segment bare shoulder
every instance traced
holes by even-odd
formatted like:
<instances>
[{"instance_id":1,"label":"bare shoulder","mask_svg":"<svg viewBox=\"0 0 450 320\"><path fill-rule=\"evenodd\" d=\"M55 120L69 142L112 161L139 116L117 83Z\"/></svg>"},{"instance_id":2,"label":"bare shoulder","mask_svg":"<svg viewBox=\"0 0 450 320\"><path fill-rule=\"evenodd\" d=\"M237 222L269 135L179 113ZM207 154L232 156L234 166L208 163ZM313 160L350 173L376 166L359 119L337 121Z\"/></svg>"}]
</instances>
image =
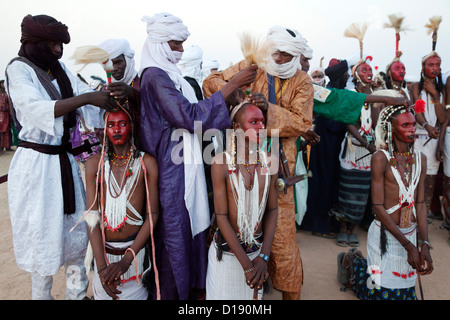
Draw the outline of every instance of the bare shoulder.
<instances>
[{"instance_id":1,"label":"bare shoulder","mask_svg":"<svg viewBox=\"0 0 450 320\"><path fill-rule=\"evenodd\" d=\"M371 163L371 167L376 170L377 169L383 168L387 165L388 161L387 157L386 156L383 151L379 150L372 155Z\"/></svg>"},{"instance_id":2,"label":"bare shoulder","mask_svg":"<svg viewBox=\"0 0 450 320\"><path fill-rule=\"evenodd\" d=\"M426 155L422 152L420 152L421 160L422 168L426 168L427 166L427 159Z\"/></svg>"},{"instance_id":3,"label":"bare shoulder","mask_svg":"<svg viewBox=\"0 0 450 320\"><path fill-rule=\"evenodd\" d=\"M158 168L158 163L155 157L148 153L144 153L143 158L144 163L146 167L147 168L151 170L157 170Z\"/></svg>"},{"instance_id":4,"label":"bare shoulder","mask_svg":"<svg viewBox=\"0 0 450 320\"><path fill-rule=\"evenodd\" d=\"M91 156L87 159L85 164L86 166L86 172L87 174L93 172L93 171L97 172L98 166L101 159L101 154L98 153Z\"/></svg>"},{"instance_id":5,"label":"bare shoulder","mask_svg":"<svg viewBox=\"0 0 450 320\"><path fill-rule=\"evenodd\" d=\"M419 82L415 82L411 84L410 89L411 92L413 96L413 98L417 98L417 97L419 93Z\"/></svg>"},{"instance_id":6,"label":"bare shoulder","mask_svg":"<svg viewBox=\"0 0 450 320\"><path fill-rule=\"evenodd\" d=\"M217 154L212 158L212 165L227 165L229 160L228 159L226 155L226 152L222 152Z\"/></svg>"},{"instance_id":7,"label":"bare shoulder","mask_svg":"<svg viewBox=\"0 0 450 320\"><path fill-rule=\"evenodd\" d=\"M224 175L228 173L228 158L225 152L223 152L215 155L212 160L211 167L211 173L212 175L216 175L220 173Z\"/></svg>"}]
</instances>

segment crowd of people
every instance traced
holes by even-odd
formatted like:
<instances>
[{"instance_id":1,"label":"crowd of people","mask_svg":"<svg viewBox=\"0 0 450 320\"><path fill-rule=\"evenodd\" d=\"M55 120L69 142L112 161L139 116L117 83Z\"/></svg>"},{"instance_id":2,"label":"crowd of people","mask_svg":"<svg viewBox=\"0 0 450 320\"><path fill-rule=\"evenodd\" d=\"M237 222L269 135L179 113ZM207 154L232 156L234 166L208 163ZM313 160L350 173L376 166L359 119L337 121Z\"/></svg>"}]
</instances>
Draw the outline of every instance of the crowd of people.
<instances>
[{"instance_id":1,"label":"crowd of people","mask_svg":"<svg viewBox=\"0 0 450 320\"><path fill-rule=\"evenodd\" d=\"M303 266L296 235L299 228L333 240L338 246L354 248L341 258L342 283L351 287L360 299L416 299L414 287L418 275L430 274L433 270L426 218L444 218L446 227L450 222L450 161L447 131L450 83L443 79L440 68L441 58L435 50L438 22L433 24L433 51L423 58L421 82L407 85L399 45L401 25L392 23L397 35L396 55L385 71L374 76L370 62L363 50L365 26L351 25L344 35L358 39L360 52L343 59L331 59L327 66L308 70L313 51L298 30L273 25L258 53L265 52L264 60L243 60L221 71L217 60L203 61L200 46L182 47L190 33L180 18L166 12L144 17L147 33L138 69L133 58L135 53L126 39L107 39L96 47L108 57L101 63L111 76L106 85L93 88L80 76L76 77L59 61L70 38L67 26L48 15L25 16L21 24L21 51L6 67L6 92L2 89L2 113L5 108L18 132L18 144L8 172L8 197L17 266L31 274L33 299L51 299L52 278L64 265L67 278L66 299L84 299L89 285L89 272L93 270L92 287L94 299L215 300L262 299L267 285L281 291L283 300L300 300L303 281ZM358 225L367 228L367 259L362 256L354 229ZM431 208L439 189L443 198L444 214ZM85 184L81 177L80 164L85 166ZM347 273L359 275L349 284Z\"/></svg>"}]
</instances>

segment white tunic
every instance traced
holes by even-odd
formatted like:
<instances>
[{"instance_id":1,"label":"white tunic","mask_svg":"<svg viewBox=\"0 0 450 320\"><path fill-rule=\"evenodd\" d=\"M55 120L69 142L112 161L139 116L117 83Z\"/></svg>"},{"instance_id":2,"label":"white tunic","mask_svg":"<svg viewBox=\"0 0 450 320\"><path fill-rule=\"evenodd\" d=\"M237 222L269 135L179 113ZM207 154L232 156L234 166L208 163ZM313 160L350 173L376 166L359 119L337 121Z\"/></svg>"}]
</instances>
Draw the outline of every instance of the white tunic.
<instances>
[{"instance_id":1,"label":"white tunic","mask_svg":"<svg viewBox=\"0 0 450 320\"><path fill-rule=\"evenodd\" d=\"M25 148L18 148L13 157L8 174L8 198L13 237L13 242L17 264L20 268L29 272L37 272L44 276L56 274L62 265L67 261L79 257L83 257L87 249L88 238L84 221L70 234L69 229L75 225L85 210L85 193L80 171L78 164L70 153L69 156L74 180L76 211L73 215L64 215L63 210L63 198L61 180L59 156L46 154ZM23 62L16 61L7 67L6 71L9 82L9 94L13 102L17 119L23 128L19 134L19 139L30 142L51 145L60 145L63 132L63 117L54 118L54 108L56 101L51 101L49 96L41 84L32 68ZM86 106L80 109L90 125L97 127L102 127L102 113L99 108L92 106ZM66 70L72 86L75 96L92 90ZM59 91L56 80L52 82Z\"/></svg>"},{"instance_id":2,"label":"white tunic","mask_svg":"<svg viewBox=\"0 0 450 320\"><path fill-rule=\"evenodd\" d=\"M416 134L417 134L417 138L414 145L415 149L420 151L426 155L427 159L427 175L436 175L439 169L440 162L437 160L435 155L438 143L438 139L432 139L428 142L429 137L427 131L419 125L417 125ZM429 94L422 90L420 94L420 98L425 101L426 104L424 116L429 125L435 126L437 122L437 117L434 104L431 101ZM440 100L442 100L442 93L440 96Z\"/></svg>"}]
</instances>

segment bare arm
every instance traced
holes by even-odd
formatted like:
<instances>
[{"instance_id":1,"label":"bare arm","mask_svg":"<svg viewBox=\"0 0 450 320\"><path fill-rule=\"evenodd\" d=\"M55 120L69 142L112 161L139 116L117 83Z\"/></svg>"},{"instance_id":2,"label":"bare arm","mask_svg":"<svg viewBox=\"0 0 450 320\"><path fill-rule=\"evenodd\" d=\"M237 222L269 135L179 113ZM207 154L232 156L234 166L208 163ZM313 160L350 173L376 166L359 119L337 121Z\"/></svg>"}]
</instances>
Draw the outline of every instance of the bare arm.
<instances>
[{"instance_id":1,"label":"bare arm","mask_svg":"<svg viewBox=\"0 0 450 320\"><path fill-rule=\"evenodd\" d=\"M417 221L420 236L423 241L420 252L420 264L418 270L421 274L429 274L433 271L432 261L429 250L429 246L424 242L428 240L428 230L427 211L425 201L425 180L427 164L427 160L425 155L421 154L422 160L422 168L421 175L417 189L416 194L416 206L415 204Z\"/></svg>"},{"instance_id":2,"label":"bare arm","mask_svg":"<svg viewBox=\"0 0 450 320\"><path fill-rule=\"evenodd\" d=\"M236 233L230 221L228 209L226 180L228 177L228 167L224 158L222 164L218 164L215 160L211 165L211 172L214 194L214 201L215 213L218 226L223 236L230 248L233 252L244 270L250 269L253 265L251 261L242 248L236 235Z\"/></svg>"},{"instance_id":3,"label":"bare arm","mask_svg":"<svg viewBox=\"0 0 450 320\"><path fill-rule=\"evenodd\" d=\"M88 104L94 105L109 111L113 110L118 108L116 101L111 97L108 91L98 91L81 94L81 95L65 99L59 100L55 103L54 111L55 119Z\"/></svg>"},{"instance_id":4,"label":"bare arm","mask_svg":"<svg viewBox=\"0 0 450 320\"><path fill-rule=\"evenodd\" d=\"M419 265L419 256L417 248L404 236L390 215L386 212L385 203L384 187L385 181L385 173L388 168L388 162L385 156L382 152L377 152L372 156L371 165L372 179L371 186L371 190L373 209L375 216L381 223L404 247L408 253L408 262L413 268L418 269Z\"/></svg>"},{"instance_id":5,"label":"bare arm","mask_svg":"<svg viewBox=\"0 0 450 320\"><path fill-rule=\"evenodd\" d=\"M261 248L260 253L266 255L270 257L270 254L277 222L278 214L278 191L276 188L276 180L279 174L271 175L270 188L265 213L263 220L263 243ZM264 282L269 278L268 267L267 262L259 256L253 259L253 263L256 274L252 281L251 280L250 287L252 288L256 286L258 290L261 289Z\"/></svg>"},{"instance_id":6,"label":"bare arm","mask_svg":"<svg viewBox=\"0 0 450 320\"><path fill-rule=\"evenodd\" d=\"M145 246L150 236L150 219L147 217L139 230L137 235L130 248L121 259L121 261L115 264L111 264L111 268L108 268L104 273L105 281L112 282L119 279L131 267L134 257L133 253L136 254ZM148 188L151 205L152 214L148 214L151 219L154 228L157 221L159 208L158 199L158 168L156 159L148 154L146 154L143 159L147 175L147 183L146 188ZM146 212L146 206L145 204L143 211ZM144 200L146 199L146 195L144 195Z\"/></svg>"},{"instance_id":7,"label":"bare arm","mask_svg":"<svg viewBox=\"0 0 450 320\"><path fill-rule=\"evenodd\" d=\"M104 253L104 247L102 235L100 227L101 219L101 214L99 211L99 223L93 228L87 226L89 239L93 252L97 268L94 272L99 272L99 276L102 282L102 285L106 293L113 298L118 299L117 294L122 293L115 288L118 283L109 283L104 280L102 272L108 267ZM86 163L85 179L86 181L86 209L99 210L98 205L98 199L97 194L98 190L97 177L97 170L101 155L97 154L88 159ZM95 214L94 212L89 214Z\"/></svg>"}]
</instances>

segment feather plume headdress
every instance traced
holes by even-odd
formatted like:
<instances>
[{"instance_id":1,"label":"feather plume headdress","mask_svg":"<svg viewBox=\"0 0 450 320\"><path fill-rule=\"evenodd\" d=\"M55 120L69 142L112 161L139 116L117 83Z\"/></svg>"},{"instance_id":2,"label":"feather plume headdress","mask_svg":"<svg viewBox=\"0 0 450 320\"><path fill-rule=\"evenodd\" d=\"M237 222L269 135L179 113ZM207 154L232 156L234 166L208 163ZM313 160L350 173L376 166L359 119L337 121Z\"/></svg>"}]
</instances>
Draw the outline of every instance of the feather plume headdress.
<instances>
[{"instance_id":1,"label":"feather plume headdress","mask_svg":"<svg viewBox=\"0 0 450 320\"><path fill-rule=\"evenodd\" d=\"M387 66L386 71L387 73L392 63L393 63L400 60L400 55L401 57L402 53L399 49L400 36L400 32L404 32L408 29L402 26L404 20L404 16L398 16L394 14L390 14L392 15L388 15L389 23L384 23L384 28L393 28L395 31L396 40L395 53L395 57L391 63Z\"/></svg>"},{"instance_id":2,"label":"feather plume headdress","mask_svg":"<svg viewBox=\"0 0 450 320\"><path fill-rule=\"evenodd\" d=\"M246 68L254 64L266 70L267 65L269 56L272 52L269 50L273 49L273 42L269 40L264 41L260 38L254 36L247 32L243 32L240 36L240 44L241 50L245 60ZM251 85L248 85L245 90L247 95L250 95L251 91Z\"/></svg>"},{"instance_id":3,"label":"feather plume headdress","mask_svg":"<svg viewBox=\"0 0 450 320\"><path fill-rule=\"evenodd\" d=\"M240 45L242 53L244 57L245 61L247 67L255 64L260 67L264 67L267 63L269 57L272 52L269 50L273 49L274 45L272 41L256 37L247 32L243 32L240 36Z\"/></svg>"},{"instance_id":4,"label":"feather plume headdress","mask_svg":"<svg viewBox=\"0 0 450 320\"><path fill-rule=\"evenodd\" d=\"M435 56L439 57L439 56L435 50L436 49L437 39L437 34L440 24L442 21L442 16L434 16L430 18L429 19L429 23L425 24L425 28L427 29L427 33L428 35L432 34L432 52L422 58L422 63L429 59L430 58Z\"/></svg>"},{"instance_id":5,"label":"feather plume headdress","mask_svg":"<svg viewBox=\"0 0 450 320\"><path fill-rule=\"evenodd\" d=\"M360 58L359 62L354 65L352 69L352 75L355 76L355 72L358 66L366 61L363 57L363 40L366 32L368 28L368 23L364 23L361 25L358 23L352 23L344 32L344 36L350 38L354 38L358 40L360 48Z\"/></svg>"},{"instance_id":6,"label":"feather plume headdress","mask_svg":"<svg viewBox=\"0 0 450 320\"><path fill-rule=\"evenodd\" d=\"M103 49L97 46L91 45L87 45L85 46L78 47L70 58L71 59L75 60L74 63L83 65L79 71L83 70L88 64L95 63L100 63L107 74L108 82L111 83L111 74L110 72L113 68L110 58L109 53Z\"/></svg>"}]
</instances>

